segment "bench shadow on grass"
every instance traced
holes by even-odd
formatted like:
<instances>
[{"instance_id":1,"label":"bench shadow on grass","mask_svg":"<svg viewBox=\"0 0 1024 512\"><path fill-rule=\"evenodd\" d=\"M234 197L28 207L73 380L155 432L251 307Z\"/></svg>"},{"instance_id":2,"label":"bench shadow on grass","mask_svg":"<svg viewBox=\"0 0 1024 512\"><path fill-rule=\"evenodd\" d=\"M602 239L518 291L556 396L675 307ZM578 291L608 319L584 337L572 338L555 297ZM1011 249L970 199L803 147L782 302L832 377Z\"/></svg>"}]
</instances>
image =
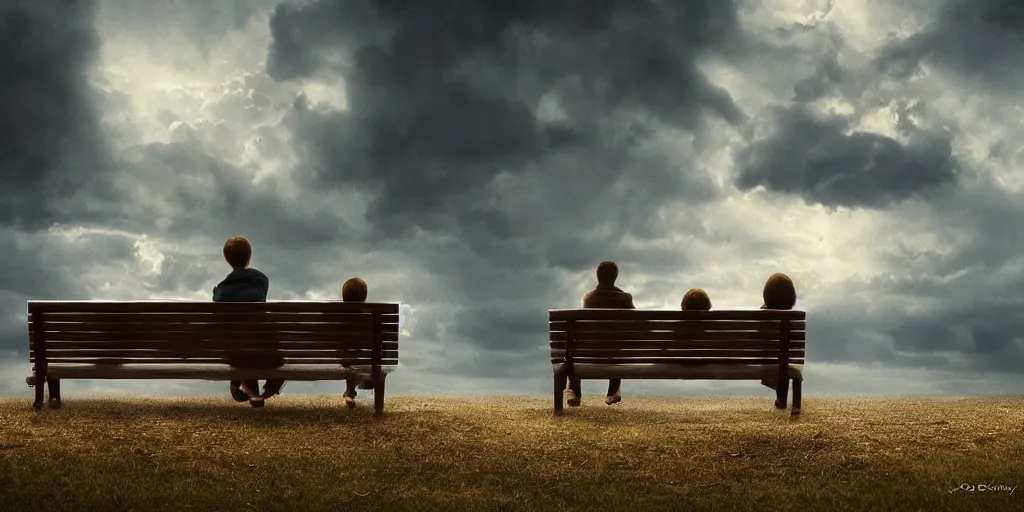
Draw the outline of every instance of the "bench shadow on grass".
<instances>
[{"instance_id":1,"label":"bench shadow on grass","mask_svg":"<svg viewBox=\"0 0 1024 512\"><path fill-rule=\"evenodd\" d=\"M642 407L621 407L617 405L608 406L604 404L566 408L561 416L553 416L550 406L542 413L567 426L573 423L585 423L594 426L627 426L631 424L650 426L662 424L669 425L721 425L724 416L739 417L745 422L760 422L780 425L805 423L814 419L809 417L805 411L802 415L792 416L789 409L781 410L775 408L771 402L767 402L764 406L730 410L712 409L697 407L690 409L676 407L670 410L658 410L656 405L646 404ZM530 413L541 413L531 409Z\"/></svg>"},{"instance_id":2,"label":"bench shadow on grass","mask_svg":"<svg viewBox=\"0 0 1024 512\"><path fill-rule=\"evenodd\" d=\"M121 399L111 398L85 398L65 399L60 409L49 409L45 407L38 411L31 410L31 399L24 402L25 412L38 414L41 421L87 421L91 422L116 421L145 422L172 421L192 421L202 423L250 424L264 428L290 428L301 426L389 423L399 421L407 414L400 410L389 410L386 404L383 418L374 418L372 399L368 403L361 401L354 410L347 408L339 395L337 398L319 398L311 403L297 404L293 402L268 400L264 408L252 408L248 404L210 398L177 400L162 398L149 400L142 398Z\"/></svg>"},{"instance_id":3,"label":"bench shadow on grass","mask_svg":"<svg viewBox=\"0 0 1024 512\"><path fill-rule=\"evenodd\" d=\"M291 397L270 399L264 408L256 409L246 404L216 397L166 398L79 398L65 399L60 409L31 410L31 399L17 402L15 409L23 405L26 412L38 415L41 421L87 421L91 422L116 421L146 422L159 421L185 421L240 424L249 424L263 428L288 428L300 426L347 425L398 425L418 417L442 415L463 414L446 401L436 402L409 397L397 397L386 402L383 418L374 418L372 397L361 397L356 408L347 409L340 395L311 396L300 401ZM717 425L723 421L723 416L740 417L746 422L780 425L807 422L807 412L795 417L787 410L776 410L769 399L763 405L724 410L702 407L696 403L693 409L678 406L659 410L657 402L606 406L603 402L587 403L580 407L566 407L562 415L554 415L550 399L518 401L510 421L549 422L570 429L573 424L602 427L617 427L667 425ZM495 421L493 416L484 412L479 419L483 421ZM509 408L508 404L495 403L495 409ZM471 409L479 406L465 405Z\"/></svg>"}]
</instances>

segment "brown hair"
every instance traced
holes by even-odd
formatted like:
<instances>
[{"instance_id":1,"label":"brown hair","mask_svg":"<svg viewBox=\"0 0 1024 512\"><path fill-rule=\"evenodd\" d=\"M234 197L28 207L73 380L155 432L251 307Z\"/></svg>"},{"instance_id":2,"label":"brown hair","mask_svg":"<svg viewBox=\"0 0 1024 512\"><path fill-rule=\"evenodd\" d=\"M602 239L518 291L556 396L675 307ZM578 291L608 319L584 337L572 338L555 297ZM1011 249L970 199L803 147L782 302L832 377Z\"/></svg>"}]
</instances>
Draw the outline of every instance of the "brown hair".
<instances>
[{"instance_id":1,"label":"brown hair","mask_svg":"<svg viewBox=\"0 0 1024 512\"><path fill-rule=\"evenodd\" d=\"M252 248L250 243L245 237L232 237L227 240L223 247L223 254L226 261L235 269L244 268L248 266L252 255Z\"/></svg>"},{"instance_id":2,"label":"brown hair","mask_svg":"<svg viewBox=\"0 0 1024 512\"><path fill-rule=\"evenodd\" d=\"M685 293L682 299L681 304L682 310L710 310L712 306L711 301L707 293L703 289L695 288Z\"/></svg>"},{"instance_id":3,"label":"brown hair","mask_svg":"<svg viewBox=\"0 0 1024 512\"><path fill-rule=\"evenodd\" d=\"M776 273L769 277L764 286L763 292L764 308L769 309L789 310L795 305L796 299L796 295L795 286L792 280L786 275L782 273Z\"/></svg>"},{"instance_id":4,"label":"brown hair","mask_svg":"<svg viewBox=\"0 0 1024 512\"><path fill-rule=\"evenodd\" d=\"M613 285L618 275L618 268L615 262L609 261L602 261L597 268L597 277L599 284Z\"/></svg>"},{"instance_id":5,"label":"brown hair","mask_svg":"<svg viewBox=\"0 0 1024 512\"><path fill-rule=\"evenodd\" d=\"M344 302L365 302L368 294L368 288L366 282L360 278L356 277L347 280L342 286L342 297Z\"/></svg>"}]
</instances>

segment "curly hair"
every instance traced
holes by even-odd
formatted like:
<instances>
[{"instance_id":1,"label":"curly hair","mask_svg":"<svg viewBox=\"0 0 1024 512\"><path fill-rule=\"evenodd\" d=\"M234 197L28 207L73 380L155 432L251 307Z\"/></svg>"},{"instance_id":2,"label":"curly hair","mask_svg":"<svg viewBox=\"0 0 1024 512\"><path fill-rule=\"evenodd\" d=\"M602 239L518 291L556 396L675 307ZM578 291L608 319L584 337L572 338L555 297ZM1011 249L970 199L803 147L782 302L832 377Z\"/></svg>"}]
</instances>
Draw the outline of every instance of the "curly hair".
<instances>
[{"instance_id":1,"label":"curly hair","mask_svg":"<svg viewBox=\"0 0 1024 512\"><path fill-rule=\"evenodd\" d=\"M792 309L796 301L796 292L794 283L786 274L780 273L776 273L769 277L764 286L763 293L764 309L772 309L787 310Z\"/></svg>"},{"instance_id":2,"label":"curly hair","mask_svg":"<svg viewBox=\"0 0 1024 512\"><path fill-rule=\"evenodd\" d=\"M613 285L618 275L618 269L617 264L611 261L602 261L597 268L597 277L599 284Z\"/></svg>"},{"instance_id":3,"label":"curly hair","mask_svg":"<svg viewBox=\"0 0 1024 512\"><path fill-rule=\"evenodd\" d=\"M356 277L347 280L342 286L342 297L344 302L365 302L368 294L368 288L366 282L360 278Z\"/></svg>"},{"instance_id":4,"label":"curly hair","mask_svg":"<svg viewBox=\"0 0 1024 512\"><path fill-rule=\"evenodd\" d=\"M695 288L689 290L683 297L681 303L682 310L710 310L712 306L711 301L707 293L703 289Z\"/></svg>"},{"instance_id":5,"label":"curly hair","mask_svg":"<svg viewBox=\"0 0 1024 512\"><path fill-rule=\"evenodd\" d=\"M223 247L223 254L226 261L235 269L244 268L248 266L252 255L252 248L250 243L245 237L232 237L227 240Z\"/></svg>"}]
</instances>

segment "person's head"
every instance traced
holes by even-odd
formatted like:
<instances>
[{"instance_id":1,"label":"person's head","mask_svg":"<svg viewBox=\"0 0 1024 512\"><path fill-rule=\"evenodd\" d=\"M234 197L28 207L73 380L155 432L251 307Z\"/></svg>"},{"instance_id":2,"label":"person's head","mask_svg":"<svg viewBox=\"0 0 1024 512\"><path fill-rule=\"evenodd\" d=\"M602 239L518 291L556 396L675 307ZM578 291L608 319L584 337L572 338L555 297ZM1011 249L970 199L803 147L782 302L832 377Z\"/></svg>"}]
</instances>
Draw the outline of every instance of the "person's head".
<instances>
[{"instance_id":1,"label":"person's head","mask_svg":"<svg viewBox=\"0 0 1024 512\"><path fill-rule=\"evenodd\" d=\"M344 302L365 302L368 294L368 288L366 282L360 278L355 277L346 281L342 286L342 297Z\"/></svg>"},{"instance_id":2,"label":"person's head","mask_svg":"<svg viewBox=\"0 0 1024 512\"><path fill-rule=\"evenodd\" d=\"M223 254L225 259L233 269L242 269L248 267L252 254L252 248L250 243L245 237L232 237L227 240L223 247Z\"/></svg>"},{"instance_id":3,"label":"person's head","mask_svg":"<svg viewBox=\"0 0 1024 512\"><path fill-rule=\"evenodd\" d=\"M682 310L710 310L712 306L708 294L703 290L698 288L694 288L685 293L682 299L681 306Z\"/></svg>"},{"instance_id":4,"label":"person's head","mask_svg":"<svg viewBox=\"0 0 1024 512\"><path fill-rule=\"evenodd\" d=\"M597 278L599 284L608 285L613 285L618 275L618 268L615 262L608 261L602 261L597 268Z\"/></svg>"},{"instance_id":5,"label":"person's head","mask_svg":"<svg viewBox=\"0 0 1024 512\"><path fill-rule=\"evenodd\" d=\"M796 299L796 293L793 281L786 275L782 273L776 273L769 277L764 286L763 292L764 308L769 309L789 310L795 305Z\"/></svg>"}]
</instances>

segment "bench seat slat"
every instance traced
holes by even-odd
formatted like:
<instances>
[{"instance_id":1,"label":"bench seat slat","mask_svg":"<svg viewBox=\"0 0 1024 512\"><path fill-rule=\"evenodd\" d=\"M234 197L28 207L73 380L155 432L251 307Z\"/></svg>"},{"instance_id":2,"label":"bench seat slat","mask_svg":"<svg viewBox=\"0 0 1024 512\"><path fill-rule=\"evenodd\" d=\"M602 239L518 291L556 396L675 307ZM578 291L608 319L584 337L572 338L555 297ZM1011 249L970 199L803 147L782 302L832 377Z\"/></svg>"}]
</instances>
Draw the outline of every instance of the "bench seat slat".
<instances>
[{"instance_id":1,"label":"bench seat slat","mask_svg":"<svg viewBox=\"0 0 1024 512\"><path fill-rule=\"evenodd\" d=\"M696 341L679 339L681 340L637 340L615 341L595 341L577 342L576 348L586 350L619 350L658 349L733 349L737 350L770 349L779 351L781 341L765 340L704 340ZM551 350L566 350L566 341L551 341L550 346ZM804 350L806 341L796 341L789 344L790 350Z\"/></svg>"},{"instance_id":2,"label":"bench seat slat","mask_svg":"<svg viewBox=\"0 0 1024 512\"><path fill-rule=\"evenodd\" d=\"M774 365L777 371L779 362L778 358L736 358L732 357L718 358L683 358L661 357L590 357L582 358L578 357L573 360L578 363L607 364L659 364L682 365L705 364L722 364L726 365L743 364ZM790 360L790 364L803 364L803 360ZM558 359L553 358L552 363L558 362Z\"/></svg>"},{"instance_id":3,"label":"bench seat slat","mask_svg":"<svg viewBox=\"0 0 1024 512\"><path fill-rule=\"evenodd\" d=\"M301 313L363 313L399 314L399 305L392 303L359 303L336 301L287 301L241 302L181 301L57 301L33 300L28 302L31 310L43 313L71 313L75 314L98 313L223 313L253 313L255 308L260 312Z\"/></svg>"},{"instance_id":4,"label":"bench seat slat","mask_svg":"<svg viewBox=\"0 0 1024 512\"><path fill-rule=\"evenodd\" d=\"M629 321L646 320L668 320L672 321L687 320L806 320L806 312L798 310L731 310L693 311L667 310L636 310L614 309L551 309L549 313L549 321L566 320L625 320Z\"/></svg>"},{"instance_id":5,"label":"bench seat slat","mask_svg":"<svg viewBox=\"0 0 1024 512\"><path fill-rule=\"evenodd\" d=\"M125 331L121 332L78 332L46 333L46 343L56 342L121 341L127 342L136 341L229 343L237 343L265 341L270 342L303 341L314 341L348 343L358 343L372 339L373 333L357 332L331 333L319 332L302 333L298 332L258 332L257 331L213 331L191 332L180 331L146 332ZM384 341L397 341L399 333L381 333Z\"/></svg>"},{"instance_id":6,"label":"bench seat slat","mask_svg":"<svg viewBox=\"0 0 1024 512\"><path fill-rule=\"evenodd\" d=\"M216 351L261 348L276 348L280 350L306 349L315 350L369 350L373 348L373 340L362 340L358 342L318 341L284 341L238 340L210 342L206 341L150 341L101 341L47 342L47 351L56 350L149 350L184 352L212 350ZM398 350L398 342L388 341L382 343L382 350ZM30 353L34 353L34 347L30 345Z\"/></svg>"},{"instance_id":7,"label":"bench seat slat","mask_svg":"<svg viewBox=\"0 0 1024 512\"><path fill-rule=\"evenodd\" d=\"M372 322L361 322L357 324L329 323L284 323L210 322L204 323L162 322L142 323L144 322L104 323L64 323L45 321L45 333L78 332L196 332L238 331L261 332L372 332ZM397 328L393 328L390 332L397 332Z\"/></svg>"},{"instance_id":8,"label":"bench seat slat","mask_svg":"<svg viewBox=\"0 0 1024 512\"><path fill-rule=\"evenodd\" d=\"M58 313L46 313L45 317L47 321L70 322L201 322L215 321L220 322L341 322L350 323L369 322L373 313L311 313L293 312L289 313L277 312L193 313L171 312L157 313L153 312L101 313ZM395 324L399 322L399 314L380 314L379 317L383 323ZM31 325L32 314L28 313L28 318Z\"/></svg>"},{"instance_id":9,"label":"bench seat slat","mask_svg":"<svg viewBox=\"0 0 1024 512\"><path fill-rule=\"evenodd\" d=\"M196 363L206 363L229 364L224 358L217 358L205 357L195 358L191 357L144 358L79 358L60 358L48 359L48 363L68 363L91 364L103 366L109 366L129 364L143 364L148 365L191 362ZM336 366L349 365L372 365L372 359L367 357L361 358L284 358L285 364L299 365L306 364L332 365ZM397 365L397 359L381 359L381 365Z\"/></svg>"},{"instance_id":10,"label":"bench seat slat","mask_svg":"<svg viewBox=\"0 0 1024 512\"><path fill-rule=\"evenodd\" d=\"M53 360L59 358L79 357L92 358L125 358L138 357L145 358L168 357L201 357L224 358L233 355L239 356L268 354L267 350L253 349L223 350L199 350L193 351L171 350L53 350L47 349L47 360ZM360 357L372 358L372 350L333 350L280 350L276 352L282 357L303 358L309 357L342 359ZM382 352L382 358L398 358L398 350L386 350ZM30 353L30 359L35 360L35 353Z\"/></svg>"},{"instance_id":11,"label":"bench seat slat","mask_svg":"<svg viewBox=\"0 0 1024 512\"><path fill-rule=\"evenodd\" d=\"M574 332L597 331L601 332L616 331L631 331L666 330L678 332L723 331L735 330L750 331L771 331L778 332L781 326L781 321L777 320L762 321L758 320L661 320L581 320L574 322ZM549 321L549 331L565 331L568 324L566 320ZM789 321L790 331L805 331L806 321Z\"/></svg>"},{"instance_id":12,"label":"bench seat slat","mask_svg":"<svg viewBox=\"0 0 1024 512\"><path fill-rule=\"evenodd\" d=\"M679 349L651 348L649 349L578 349L575 354L575 358L617 356L626 357L675 357L679 358L700 357L763 357L776 358L780 355L778 348L772 349L737 350L727 349L693 349L683 348ZM559 360L566 355L566 350L551 350L551 359ZM804 350L789 350L788 354L789 358L804 358Z\"/></svg>"},{"instance_id":13,"label":"bench seat slat","mask_svg":"<svg viewBox=\"0 0 1024 512\"><path fill-rule=\"evenodd\" d=\"M615 378L636 379L681 379L704 380L755 380L778 377L779 368L777 364L765 365L718 365L714 364L696 365L651 364L582 364L578 363L574 365L574 373L581 378L592 379L611 379ZM802 380L802 368L792 364L789 368L790 379ZM553 371L558 371L563 364L552 364Z\"/></svg>"},{"instance_id":14,"label":"bench seat slat","mask_svg":"<svg viewBox=\"0 0 1024 512\"><path fill-rule=\"evenodd\" d=\"M354 366L350 368L344 368L335 364L289 364L277 369L253 369L233 368L225 364L209 363L166 363L162 365L126 364L122 366L58 363L49 366L47 374L59 379L180 379L225 381L231 380L276 378L295 381L342 380L347 375L369 376L371 370L368 365ZM395 365L385 365L381 373L390 373L395 369Z\"/></svg>"},{"instance_id":15,"label":"bench seat slat","mask_svg":"<svg viewBox=\"0 0 1024 512\"><path fill-rule=\"evenodd\" d=\"M643 340L779 340L781 335L780 331L776 330L772 332L744 331L707 331L679 332L635 331L595 332L594 331L574 332L575 339L580 342L592 341ZM550 332L550 341L566 341L566 332ZM804 331L790 332L790 339L796 341L805 339Z\"/></svg>"}]
</instances>

